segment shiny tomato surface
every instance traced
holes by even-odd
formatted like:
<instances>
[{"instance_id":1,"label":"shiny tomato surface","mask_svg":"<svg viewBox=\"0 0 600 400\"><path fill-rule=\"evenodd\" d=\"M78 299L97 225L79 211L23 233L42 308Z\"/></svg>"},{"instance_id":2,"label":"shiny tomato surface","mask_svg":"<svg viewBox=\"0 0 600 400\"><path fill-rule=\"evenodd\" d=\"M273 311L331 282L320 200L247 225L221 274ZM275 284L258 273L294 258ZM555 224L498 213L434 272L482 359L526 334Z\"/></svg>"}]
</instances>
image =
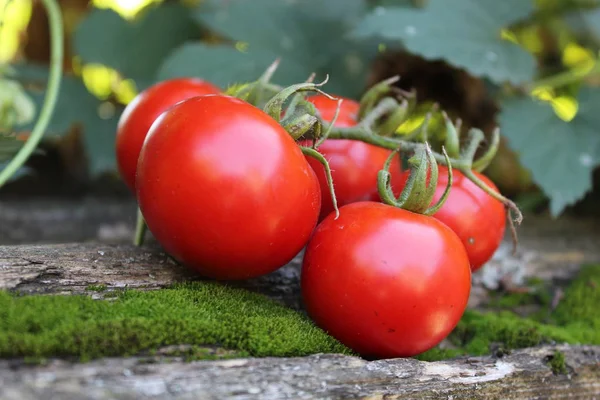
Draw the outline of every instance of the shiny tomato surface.
<instances>
[{"instance_id":1,"label":"shiny tomato surface","mask_svg":"<svg viewBox=\"0 0 600 400\"><path fill-rule=\"evenodd\" d=\"M138 159L145 138L152 124L161 113L178 102L199 95L220 93L220 89L208 82L194 78L176 78L158 83L150 87L139 94L128 104L120 118L116 136L116 156L118 169L122 178L130 189L135 193L135 177Z\"/></svg>"},{"instance_id":2,"label":"shiny tomato surface","mask_svg":"<svg viewBox=\"0 0 600 400\"><path fill-rule=\"evenodd\" d=\"M467 305L471 286L471 272L466 252L458 236L439 220L376 202L359 202L341 207L339 219L332 214L319 224L307 247L302 267L301 284L304 302L309 315L322 328L364 357L385 358L414 356L434 347L448 335L459 321Z\"/></svg>"},{"instance_id":3,"label":"shiny tomato surface","mask_svg":"<svg viewBox=\"0 0 600 400\"><path fill-rule=\"evenodd\" d=\"M150 230L167 252L186 265L205 276L218 279L243 279L259 276L274 271L292 259L305 245L316 224L320 208L320 192L318 180L294 140L276 121L259 109L241 100L221 95L209 95L192 98L179 103L161 115L151 129L141 152L136 183L139 205Z\"/></svg>"},{"instance_id":4,"label":"shiny tomato surface","mask_svg":"<svg viewBox=\"0 0 600 400\"><path fill-rule=\"evenodd\" d=\"M499 201L491 197L459 171L453 168L453 184L448 198L440 210L432 216L449 226L460 238L467 251L473 272L480 269L493 255L499 247L504 236L507 216L504 205ZM440 166L438 182L434 202L441 198L448 181L447 167ZM485 175L475 172L476 176L494 190L498 191L496 185Z\"/></svg>"}]
</instances>

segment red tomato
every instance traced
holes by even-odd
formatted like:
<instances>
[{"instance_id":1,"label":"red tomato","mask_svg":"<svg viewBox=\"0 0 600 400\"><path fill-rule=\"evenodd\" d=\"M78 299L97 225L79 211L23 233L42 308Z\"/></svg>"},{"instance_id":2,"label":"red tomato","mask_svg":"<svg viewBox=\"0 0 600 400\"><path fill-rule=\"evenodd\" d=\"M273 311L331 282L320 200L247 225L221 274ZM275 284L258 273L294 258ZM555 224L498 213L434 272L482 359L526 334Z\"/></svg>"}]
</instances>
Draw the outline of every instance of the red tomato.
<instances>
[{"instance_id":1,"label":"red tomato","mask_svg":"<svg viewBox=\"0 0 600 400\"><path fill-rule=\"evenodd\" d=\"M207 94L215 94L220 92L219 88L205 81L194 78L176 78L155 84L139 94L134 99L125 109L119 121L116 137L116 155L118 170L123 179L130 189L135 193L135 176L139 154L145 138L152 124L161 113L178 102L192 97Z\"/></svg>"},{"instance_id":2,"label":"red tomato","mask_svg":"<svg viewBox=\"0 0 600 400\"><path fill-rule=\"evenodd\" d=\"M346 127L356 125L356 121L360 107L359 103L352 99L337 96L343 100L340 108L340 112L335 126ZM337 108L337 100L332 100L323 95L314 95L307 97L307 100L314 104L319 111L322 118L326 121L332 121Z\"/></svg>"},{"instance_id":3,"label":"red tomato","mask_svg":"<svg viewBox=\"0 0 600 400\"><path fill-rule=\"evenodd\" d=\"M379 202L380 198L378 193L377 182L377 174L382 168L391 151L386 149L359 141L351 140L332 139L326 141L318 147L318 151L323 154L330 164L338 206L342 206L353 202L370 200ZM324 168L318 161L311 157L306 158L317 175L321 188L322 202L320 220L324 218L334 210L332 199L328 187ZM360 104L350 99L344 99L335 125L341 127L348 127L356 125L356 116ZM324 96L320 95L307 98L319 109L324 120L332 120L338 103ZM391 170L397 172L392 174L392 188L401 187L404 181L399 157L392 162ZM303 141L299 143L304 146L310 146L312 141Z\"/></svg>"},{"instance_id":4,"label":"red tomato","mask_svg":"<svg viewBox=\"0 0 600 400\"><path fill-rule=\"evenodd\" d=\"M239 99L220 95L209 95L192 98L179 103L161 115L153 125L145 142L139 159L136 183L139 204L149 229L167 252L186 265L205 276L218 279L245 279L269 273L290 261L306 244L316 224L320 207L320 191L317 179L294 140L276 121L259 109Z\"/></svg>"},{"instance_id":5,"label":"red tomato","mask_svg":"<svg viewBox=\"0 0 600 400\"><path fill-rule=\"evenodd\" d=\"M440 210L433 215L437 219L445 223L459 236L467 251L471 265L472 270L476 271L489 261L499 246L504 236L506 224L506 210L501 202L491 197L467 178L459 170L453 169L453 185L447 200ZM439 178L434 203L440 198L447 184L447 167L439 166ZM494 190L498 190L494 183L485 176L475 172L478 177Z\"/></svg>"},{"instance_id":6,"label":"red tomato","mask_svg":"<svg viewBox=\"0 0 600 400\"><path fill-rule=\"evenodd\" d=\"M307 247L302 268L301 285L304 302L308 313L321 328L363 356L379 358L406 357L417 355L435 346L451 332L460 319L467 305L471 286L471 273L466 252L460 240L452 230L436 219L376 202L359 202L342 207L338 220L331 214L317 227Z\"/></svg>"}]
</instances>

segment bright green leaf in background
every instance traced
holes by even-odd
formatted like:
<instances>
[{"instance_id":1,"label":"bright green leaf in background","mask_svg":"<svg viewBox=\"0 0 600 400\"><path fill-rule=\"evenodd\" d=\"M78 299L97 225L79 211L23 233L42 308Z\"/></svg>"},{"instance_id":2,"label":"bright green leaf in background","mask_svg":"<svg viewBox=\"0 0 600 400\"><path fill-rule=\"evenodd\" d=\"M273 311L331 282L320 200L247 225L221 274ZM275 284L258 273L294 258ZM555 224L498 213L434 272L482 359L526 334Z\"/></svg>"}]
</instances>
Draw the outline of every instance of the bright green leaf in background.
<instances>
[{"instance_id":1,"label":"bright green leaf in background","mask_svg":"<svg viewBox=\"0 0 600 400\"><path fill-rule=\"evenodd\" d=\"M103 64L120 72L122 76L135 80L138 88L142 89L147 87L153 83L159 66L167 55L176 47L188 40L200 37L200 31L190 16L190 10L178 4L174 3L150 8L147 13L131 21L124 19L113 11L108 10L94 9L78 27L74 35L74 52L82 58L83 63L94 63Z\"/></svg>"},{"instance_id":2,"label":"bright green leaf in background","mask_svg":"<svg viewBox=\"0 0 600 400\"><path fill-rule=\"evenodd\" d=\"M571 122L564 122L558 118L549 104L527 98L514 99L504 102L500 120L500 124L503 135L509 139L509 145L520 154L520 159L524 166L530 170L534 180L550 198L550 210L553 216L559 215L566 206L573 204L584 196L592 187L591 173L600 163L600 89L583 88L579 95L579 112Z\"/></svg>"},{"instance_id":3,"label":"bright green leaf in background","mask_svg":"<svg viewBox=\"0 0 600 400\"><path fill-rule=\"evenodd\" d=\"M421 9L416 8L378 7L361 22L353 33L353 37L379 37L401 41L408 51L422 56L428 59L445 59L450 63L466 69L475 76L486 77L496 83L510 82L521 83L532 79L535 72L535 65L533 57L523 49L501 37L501 31L510 24L529 15L533 9L532 0L429 0L425 8Z\"/></svg>"},{"instance_id":4,"label":"bright green leaf in background","mask_svg":"<svg viewBox=\"0 0 600 400\"><path fill-rule=\"evenodd\" d=\"M66 134L73 125L77 123L81 124L83 128L85 148L89 163L89 172L93 175L113 171L116 165L114 148L116 127L120 113L108 103L103 103L90 93L79 79L69 76L63 76L59 97L50 123L44 136L60 136ZM17 78L21 81L43 85L47 84L48 72L47 68L28 64L16 66ZM45 94L41 91L31 91L30 95L36 104L36 109L41 109ZM29 129L33 128L33 123L22 128Z\"/></svg>"},{"instance_id":5,"label":"bright green leaf in background","mask_svg":"<svg viewBox=\"0 0 600 400\"><path fill-rule=\"evenodd\" d=\"M364 0L329 0L325 2L317 0L292 1L286 0L232 0L228 1L206 0L195 13L196 21L235 42L244 42L243 51L234 52L225 50L223 46L188 45L177 51L165 62L159 74L160 79L190 74L214 81L223 86L246 80L254 80L277 58L281 58L281 63L274 80L281 84L290 84L305 80L314 71L318 80L329 74L331 78L325 90L340 95L357 96L364 89L367 69L377 50L376 43L366 44L356 43L346 38L346 34L365 12Z\"/></svg>"}]
</instances>

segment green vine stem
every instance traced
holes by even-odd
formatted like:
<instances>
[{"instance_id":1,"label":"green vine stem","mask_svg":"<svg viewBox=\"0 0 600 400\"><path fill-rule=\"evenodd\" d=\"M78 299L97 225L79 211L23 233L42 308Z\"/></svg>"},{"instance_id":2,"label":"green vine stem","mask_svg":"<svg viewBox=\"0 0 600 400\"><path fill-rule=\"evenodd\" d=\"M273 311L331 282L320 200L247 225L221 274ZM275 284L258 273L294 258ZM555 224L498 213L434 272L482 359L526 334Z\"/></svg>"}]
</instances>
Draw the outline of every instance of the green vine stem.
<instances>
[{"instance_id":1,"label":"green vine stem","mask_svg":"<svg viewBox=\"0 0 600 400\"><path fill-rule=\"evenodd\" d=\"M524 86L524 89L529 92L535 89L545 87L555 88L565 86L579 81L593 75L600 74L600 60L596 59L593 67L584 69L580 68L571 69L551 76L540 79Z\"/></svg>"},{"instance_id":2,"label":"green vine stem","mask_svg":"<svg viewBox=\"0 0 600 400\"><path fill-rule=\"evenodd\" d=\"M499 128L495 128L492 134L492 140L490 145L485 153L478 159L474 161L472 165L472 169L478 172L481 172L487 168L496 155L499 148L500 140L500 132Z\"/></svg>"},{"instance_id":3,"label":"green vine stem","mask_svg":"<svg viewBox=\"0 0 600 400\"><path fill-rule=\"evenodd\" d=\"M329 134L329 139L341 139L358 140L381 147L392 150L402 149L400 151L413 152L425 145L422 143L413 142L391 137L386 137L373 134L370 129L366 128L361 124L353 127L342 127L344 128L333 127ZM472 168L473 161L460 158L449 158L450 163L453 168L459 171L489 195L504 204L512 215L515 223L520 224L523 218L522 213L513 201L492 189L474 175ZM433 152L433 155L438 164L446 166L449 164L443 154ZM324 123L325 129L329 125Z\"/></svg>"},{"instance_id":4,"label":"green vine stem","mask_svg":"<svg viewBox=\"0 0 600 400\"><path fill-rule=\"evenodd\" d=\"M310 147L300 146L300 148L304 154L313 158L323 165L326 174L327 182L335 212L335 218L337 219L339 216L339 211L337 203L337 198L335 193L331 171L329 164L323 155L316 150Z\"/></svg>"},{"instance_id":5,"label":"green vine stem","mask_svg":"<svg viewBox=\"0 0 600 400\"><path fill-rule=\"evenodd\" d=\"M30 136L26 142L12 159L0 173L0 187L2 187L24 164L37 147L44 134L53 113L55 107L59 92L62 75L63 49L63 31L61 11L55 0L41 0L46 9L48 16L50 28L51 50L49 80L43 105L38 118Z\"/></svg>"}]
</instances>

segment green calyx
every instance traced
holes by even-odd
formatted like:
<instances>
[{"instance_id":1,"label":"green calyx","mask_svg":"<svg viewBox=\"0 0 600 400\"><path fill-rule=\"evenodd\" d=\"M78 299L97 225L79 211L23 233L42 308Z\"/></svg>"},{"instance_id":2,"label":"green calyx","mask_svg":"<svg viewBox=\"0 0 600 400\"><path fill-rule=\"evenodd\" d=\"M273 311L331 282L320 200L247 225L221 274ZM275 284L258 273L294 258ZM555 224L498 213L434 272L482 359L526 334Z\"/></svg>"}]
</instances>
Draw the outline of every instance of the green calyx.
<instances>
[{"instance_id":1,"label":"green calyx","mask_svg":"<svg viewBox=\"0 0 600 400\"><path fill-rule=\"evenodd\" d=\"M378 174L378 191L384 203L413 212L428 215L432 215L440 209L445 202L450 192L453 180L452 167L447 153L443 150L448 166L448 182L442 196L435 204L430 206L433 200L435 194L438 181L438 166L432 151L426 142L424 145L416 149L414 154L408 161L410 168L409 176L405 186L398 198L395 197L391 185L391 174L389 170L392 162L393 158L397 156L398 149L393 151L385 162L384 167Z\"/></svg>"},{"instance_id":2,"label":"green calyx","mask_svg":"<svg viewBox=\"0 0 600 400\"><path fill-rule=\"evenodd\" d=\"M276 59L265 71L260 77L259 79L253 82L233 85L228 88L223 94L238 98L247 102L259 108L263 108L266 105L267 101L277 94L282 88L279 86L271 83L271 80L279 65L281 59Z\"/></svg>"}]
</instances>

